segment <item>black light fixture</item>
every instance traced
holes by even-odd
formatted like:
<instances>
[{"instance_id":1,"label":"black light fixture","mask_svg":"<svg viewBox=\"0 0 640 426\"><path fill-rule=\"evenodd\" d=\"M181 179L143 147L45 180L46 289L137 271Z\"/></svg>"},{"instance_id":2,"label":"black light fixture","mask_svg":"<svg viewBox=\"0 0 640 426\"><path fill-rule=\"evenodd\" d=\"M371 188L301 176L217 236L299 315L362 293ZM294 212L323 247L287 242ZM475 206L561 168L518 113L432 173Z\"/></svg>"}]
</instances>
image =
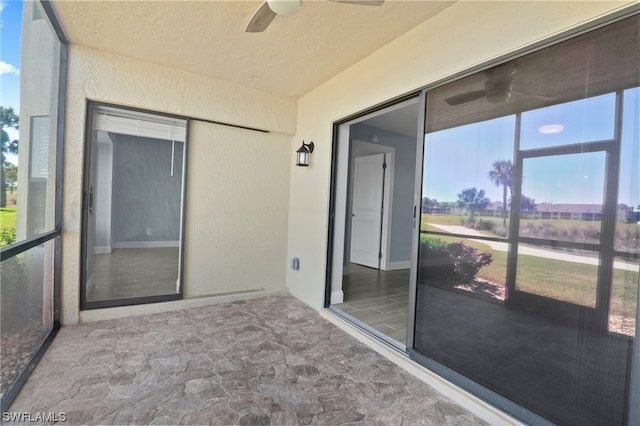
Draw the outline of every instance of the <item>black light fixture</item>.
<instances>
[{"instance_id":1,"label":"black light fixture","mask_svg":"<svg viewBox=\"0 0 640 426\"><path fill-rule=\"evenodd\" d=\"M296 151L297 155L296 165L305 167L309 165L309 159L310 155L314 150L314 144L312 141L308 144L305 144L303 140L302 146Z\"/></svg>"}]
</instances>

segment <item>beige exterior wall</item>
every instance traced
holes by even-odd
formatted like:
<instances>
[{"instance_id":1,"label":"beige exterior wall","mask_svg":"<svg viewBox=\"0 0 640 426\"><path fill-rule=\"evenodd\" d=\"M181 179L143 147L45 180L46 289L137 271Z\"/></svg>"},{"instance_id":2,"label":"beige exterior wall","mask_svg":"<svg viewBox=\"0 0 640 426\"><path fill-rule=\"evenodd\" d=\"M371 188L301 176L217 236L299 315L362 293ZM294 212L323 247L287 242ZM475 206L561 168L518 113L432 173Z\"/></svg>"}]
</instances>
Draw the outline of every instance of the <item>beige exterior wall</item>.
<instances>
[{"instance_id":1,"label":"beige exterior wall","mask_svg":"<svg viewBox=\"0 0 640 426\"><path fill-rule=\"evenodd\" d=\"M264 133L193 121L190 131L187 188L184 293L187 297L198 297L258 289L266 291L284 290L285 284L289 175L291 160L291 137L296 127L296 103L291 99L182 71L122 57L72 44L69 53L68 86L66 110L63 217L62 324L73 324L79 321L79 305L83 162L86 103L87 99L100 101L263 129L272 133Z\"/></svg>"},{"instance_id":2,"label":"beige exterior wall","mask_svg":"<svg viewBox=\"0 0 640 426\"><path fill-rule=\"evenodd\" d=\"M370 107L549 38L627 6L636 2L544 2L526 1L504 2L465 2L456 3L433 18L408 32L301 98L298 102L297 135L293 139L290 151L296 150L302 139L314 141L316 147L312 157L312 165L308 169L294 168L291 173L288 257L300 257L300 271L287 270L287 287L292 294L316 309L322 308L324 299L331 161L332 123L340 119Z\"/></svg>"},{"instance_id":3,"label":"beige exterior wall","mask_svg":"<svg viewBox=\"0 0 640 426\"><path fill-rule=\"evenodd\" d=\"M285 286L289 172L290 136L276 133L260 135L257 142L255 132L193 121L190 128L190 141L187 170L188 198L186 217L184 297L189 298L224 293L284 290Z\"/></svg>"}]
</instances>

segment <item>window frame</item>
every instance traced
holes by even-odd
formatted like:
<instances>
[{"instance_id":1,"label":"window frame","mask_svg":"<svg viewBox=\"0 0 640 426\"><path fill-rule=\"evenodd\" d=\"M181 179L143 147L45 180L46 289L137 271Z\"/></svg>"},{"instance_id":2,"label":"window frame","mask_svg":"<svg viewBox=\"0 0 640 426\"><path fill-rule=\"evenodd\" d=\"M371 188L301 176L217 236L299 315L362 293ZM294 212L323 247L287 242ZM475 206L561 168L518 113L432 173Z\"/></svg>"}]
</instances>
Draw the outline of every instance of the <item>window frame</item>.
<instances>
[{"instance_id":1,"label":"window frame","mask_svg":"<svg viewBox=\"0 0 640 426\"><path fill-rule=\"evenodd\" d=\"M53 327L31 359L29 363L10 388L2 397L0 404L0 411L5 412L13 401L48 348L60 328L61 307L62 247L62 207L63 193L64 133L67 79L68 51L68 40L58 20L50 0L35 0L42 8L45 14L42 19L46 19L51 28L53 35L58 39L60 46L58 61L58 77L57 86L56 127L55 164L56 168L55 175L54 229L52 230L12 244L0 249L0 261L7 260L54 239L53 286Z\"/></svg>"}]
</instances>

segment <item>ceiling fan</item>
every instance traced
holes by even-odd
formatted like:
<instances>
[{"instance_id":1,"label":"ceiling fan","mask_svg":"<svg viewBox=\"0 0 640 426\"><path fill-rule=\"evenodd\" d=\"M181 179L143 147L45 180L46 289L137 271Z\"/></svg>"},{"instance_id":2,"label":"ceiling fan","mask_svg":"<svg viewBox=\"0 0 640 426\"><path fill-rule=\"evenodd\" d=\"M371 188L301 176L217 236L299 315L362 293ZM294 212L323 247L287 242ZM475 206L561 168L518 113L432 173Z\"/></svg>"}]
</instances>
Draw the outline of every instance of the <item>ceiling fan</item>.
<instances>
[{"instance_id":1,"label":"ceiling fan","mask_svg":"<svg viewBox=\"0 0 640 426\"><path fill-rule=\"evenodd\" d=\"M265 0L262 4L254 13L244 32L264 32L277 15L281 15L286 16L295 14L300 9L302 0ZM376 6L381 6L385 0L328 0L336 2L359 5Z\"/></svg>"},{"instance_id":2,"label":"ceiling fan","mask_svg":"<svg viewBox=\"0 0 640 426\"><path fill-rule=\"evenodd\" d=\"M521 95L550 101L555 99L539 95L514 91L513 88L516 78L517 68L515 64L505 64L486 71L485 89L481 90L472 91L456 95L445 99L446 103L452 106L459 105L484 98L490 103L495 104L503 104L508 102L513 94Z\"/></svg>"}]
</instances>

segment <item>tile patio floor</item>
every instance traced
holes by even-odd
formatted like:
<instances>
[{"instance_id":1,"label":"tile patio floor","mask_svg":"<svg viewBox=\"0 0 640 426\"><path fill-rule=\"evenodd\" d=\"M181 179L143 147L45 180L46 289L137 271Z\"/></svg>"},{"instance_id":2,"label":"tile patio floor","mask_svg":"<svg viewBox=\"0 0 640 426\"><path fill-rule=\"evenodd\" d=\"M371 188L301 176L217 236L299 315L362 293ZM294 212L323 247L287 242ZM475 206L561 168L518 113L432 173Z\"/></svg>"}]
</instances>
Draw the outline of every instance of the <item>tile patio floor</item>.
<instances>
[{"instance_id":1,"label":"tile patio floor","mask_svg":"<svg viewBox=\"0 0 640 426\"><path fill-rule=\"evenodd\" d=\"M315 311L290 296L280 296L187 309L159 314L82 324L63 328L10 408L11 412L65 412L68 424L279 424L468 425L485 423L324 319Z\"/></svg>"}]
</instances>

